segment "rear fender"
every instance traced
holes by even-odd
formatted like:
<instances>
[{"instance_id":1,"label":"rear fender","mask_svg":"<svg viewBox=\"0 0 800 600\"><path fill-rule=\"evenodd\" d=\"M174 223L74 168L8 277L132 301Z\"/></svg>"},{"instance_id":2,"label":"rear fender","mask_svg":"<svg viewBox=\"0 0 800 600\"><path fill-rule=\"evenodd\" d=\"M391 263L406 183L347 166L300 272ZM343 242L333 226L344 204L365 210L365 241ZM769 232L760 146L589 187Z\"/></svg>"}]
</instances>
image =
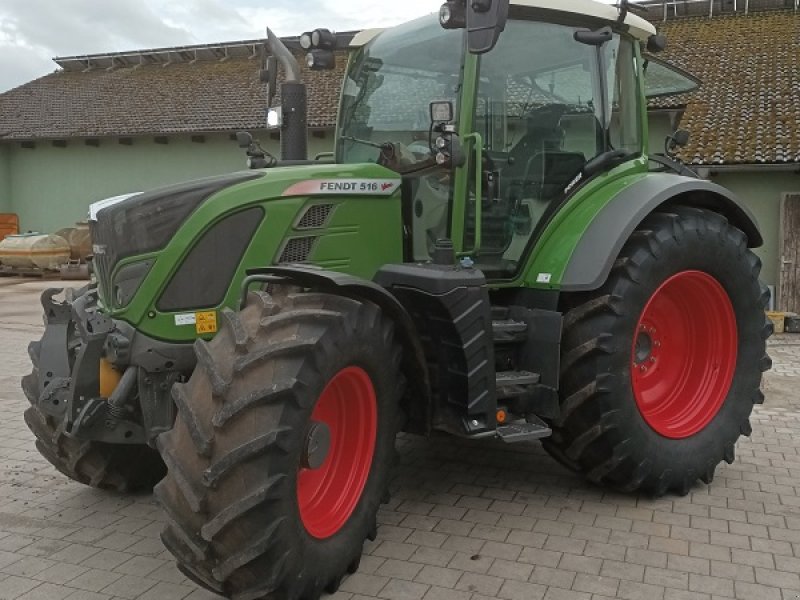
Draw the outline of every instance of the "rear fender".
<instances>
[{"instance_id":1,"label":"rear fender","mask_svg":"<svg viewBox=\"0 0 800 600\"><path fill-rule=\"evenodd\" d=\"M561 281L561 291L571 292L596 290L605 282L620 251L633 232L650 213L672 205L684 205L712 210L721 214L746 234L749 247L758 247L764 244L756 219L747 207L727 189L708 181L666 173L654 173L640 179L624 189L608 202L596 216L577 243L568 262Z\"/></svg>"},{"instance_id":2,"label":"rear fender","mask_svg":"<svg viewBox=\"0 0 800 600\"><path fill-rule=\"evenodd\" d=\"M246 297L248 288L254 283L268 281L276 283L287 283L321 290L325 292L368 301L377 305L394 322L396 335L403 348L403 363L402 368L408 384L405 396L410 419L407 430L417 433L427 434L430 430L432 404L428 369L422 345L417 335L413 320L400 302L384 288L374 282L346 274L322 269L308 265L294 265L249 269L242 285L242 303Z\"/></svg>"}]
</instances>

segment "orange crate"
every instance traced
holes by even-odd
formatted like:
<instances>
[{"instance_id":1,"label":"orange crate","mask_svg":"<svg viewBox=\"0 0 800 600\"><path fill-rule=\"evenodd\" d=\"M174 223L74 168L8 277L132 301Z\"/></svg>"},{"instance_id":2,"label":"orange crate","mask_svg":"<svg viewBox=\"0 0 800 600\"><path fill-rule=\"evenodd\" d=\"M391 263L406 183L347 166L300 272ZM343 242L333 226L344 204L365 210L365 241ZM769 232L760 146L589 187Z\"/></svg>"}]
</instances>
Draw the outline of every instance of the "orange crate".
<instances>
[{"instance_id":1,"label":"orange crate","mask_svg":"<svg viewBox=\"0 0 800 600\"><path fill-rule=\"evenodd\" d=\"M19 233L19 224L18 215L11 213L0 213L0 241L9 235L14 235Z\"/></svg>"}]
</instances>

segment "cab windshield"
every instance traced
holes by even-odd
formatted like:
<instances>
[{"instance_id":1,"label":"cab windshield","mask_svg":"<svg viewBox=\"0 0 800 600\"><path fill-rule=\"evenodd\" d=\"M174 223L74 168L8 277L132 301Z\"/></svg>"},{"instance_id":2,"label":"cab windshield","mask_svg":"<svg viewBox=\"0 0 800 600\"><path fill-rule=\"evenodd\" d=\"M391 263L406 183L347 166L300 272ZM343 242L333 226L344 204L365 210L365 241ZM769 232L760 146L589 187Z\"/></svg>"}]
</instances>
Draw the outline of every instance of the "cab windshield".
<instances>
[{"instance_id":1,"label":"cab windshield","mask_svg":"<svg viewBox=\"0 0 800 600\"><path fill-rule=\"evenodd\" d=\"M435 18L425 17L381 33L376 39L356 53L352 59L344 85L336 152L338 163L377 162L389 143L395 155L388 161L395 171L407 172L430 163L433 157L430 146L430 101L450 100L455 107L459 90L463 31L443 30Z\"/></svg>"}]
</instances>

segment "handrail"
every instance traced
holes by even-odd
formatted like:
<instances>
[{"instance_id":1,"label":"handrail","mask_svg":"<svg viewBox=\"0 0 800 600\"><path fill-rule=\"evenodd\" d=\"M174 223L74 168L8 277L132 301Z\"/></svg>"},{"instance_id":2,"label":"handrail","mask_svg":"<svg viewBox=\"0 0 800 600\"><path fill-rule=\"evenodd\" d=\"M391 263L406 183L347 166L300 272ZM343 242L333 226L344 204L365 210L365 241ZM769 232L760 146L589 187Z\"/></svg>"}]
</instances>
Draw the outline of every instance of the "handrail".
<instances>
[{"instance_id":1,"label":"handrail","mask_svg":"<svg viewBox=\"0 0 800 600\"><path fill-rule=\"evenodd\" d=\"M483 143L482 136L477 131L463 136L464 141L473 140L475 157L475 218L474 245L471 250L458 253L458 257L467 256L473 257L478 254L481 246L482 238L482 179L483 171L482 167L483 147ZM469 167L467 162L467 169Z\"/></svg>"}]
</instances>

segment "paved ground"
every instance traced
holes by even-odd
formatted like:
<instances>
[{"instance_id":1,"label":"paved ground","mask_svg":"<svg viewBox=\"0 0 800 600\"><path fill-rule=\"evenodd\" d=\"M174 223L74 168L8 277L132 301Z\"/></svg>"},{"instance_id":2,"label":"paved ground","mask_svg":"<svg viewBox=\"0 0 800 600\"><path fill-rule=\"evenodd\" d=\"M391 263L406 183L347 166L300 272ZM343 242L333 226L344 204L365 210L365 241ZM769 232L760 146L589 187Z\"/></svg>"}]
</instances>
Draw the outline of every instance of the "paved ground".
<instances>
[{"instance_id":1,"label":"paved ground","mask_svg":"<svg viewBox=\"0 0 800 600\"><path fill-rule=\"evenodd\" d=\"M408 438L401 440L401 465L390 507L381 512L378 540L369 544L359 572L345 581L332 600L403 599L448 600L600 600L610 598L640 600L800 600L800 336L786 336L770 343L776 367L766 383L767 403L755 411L752 437L739 443L737 463L721 466L712 486L697 486L687 497L656 500L613 494L588 485L555 464L535 444L527 447ZM155 600L215 598L191 585L178 573L158 538L160 516L149 495L123 497L97 491L69 482L41 459L21 418L25 403L17 382L28 367L25 345L41 331L36 293L44 284L0 279L0 599L128 599Z\"/></svg>"}]
</instances>

